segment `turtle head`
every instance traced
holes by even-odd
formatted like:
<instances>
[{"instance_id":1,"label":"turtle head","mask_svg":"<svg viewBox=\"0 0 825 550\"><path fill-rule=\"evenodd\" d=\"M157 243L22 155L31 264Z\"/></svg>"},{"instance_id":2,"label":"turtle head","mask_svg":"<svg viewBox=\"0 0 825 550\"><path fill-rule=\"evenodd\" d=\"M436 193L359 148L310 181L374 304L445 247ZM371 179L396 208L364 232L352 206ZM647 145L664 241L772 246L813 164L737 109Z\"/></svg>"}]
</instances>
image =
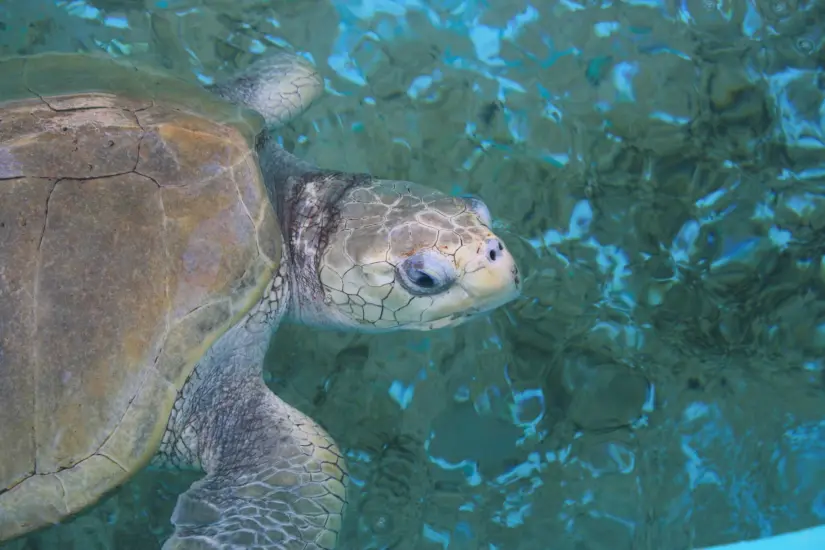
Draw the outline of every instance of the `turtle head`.
<instances>
[{"instance_id":1,"label":"turtle head","mask_svg":"<svg viewBox=\"0 0 825 550\"><path fill-rule=\"evenodd\" d=\"M505 244L492 230L490 213L483 201L449 196L429 188L409 182L369 179L343 193L335 206L337 213L334 228L326 236L318 253L317 271L327 318L334 319L336 325L368 332L399 330L428 330L457 325L490 311L515 299L520 294L521 282L516 263Z\"/></svg>"}]
</instances>

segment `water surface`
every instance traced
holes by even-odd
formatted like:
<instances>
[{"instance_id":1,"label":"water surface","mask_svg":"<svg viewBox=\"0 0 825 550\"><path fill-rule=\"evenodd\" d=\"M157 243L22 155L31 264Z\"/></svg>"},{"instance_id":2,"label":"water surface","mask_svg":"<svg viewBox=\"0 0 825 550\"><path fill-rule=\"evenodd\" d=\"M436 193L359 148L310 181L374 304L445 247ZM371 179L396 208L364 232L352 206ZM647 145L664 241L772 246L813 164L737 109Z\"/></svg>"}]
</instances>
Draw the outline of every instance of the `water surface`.
<instances>
[{"instance_id":1,"label":"water surface","mask_svg":"<svg viewBox=\"0 0 825 550\"><path fill-rule=\"evenodd\" d=\"M6 0L0 4L0 55L55 50L96 50L148 61L208 83L278 49L296 50L316 63L326 80L327 97L280 134L286 148L322 166L420 182L449 192L481 195L526 272L526 292L520 301L472 325L436 333L369 336L317 333L304 327L284 326L275 338L266 371L273 390L321 422L347 451L356 486L345 527L345 549L653 550L690 548L760 537L825 523L825 137L825 3L820 0L463 1L459 0L259 1ZM2 546L6 549L157 549L169 532L174 498L195 478L192 474L145 472L105 502L72 522Z\"/></svg>"}]
</instances>

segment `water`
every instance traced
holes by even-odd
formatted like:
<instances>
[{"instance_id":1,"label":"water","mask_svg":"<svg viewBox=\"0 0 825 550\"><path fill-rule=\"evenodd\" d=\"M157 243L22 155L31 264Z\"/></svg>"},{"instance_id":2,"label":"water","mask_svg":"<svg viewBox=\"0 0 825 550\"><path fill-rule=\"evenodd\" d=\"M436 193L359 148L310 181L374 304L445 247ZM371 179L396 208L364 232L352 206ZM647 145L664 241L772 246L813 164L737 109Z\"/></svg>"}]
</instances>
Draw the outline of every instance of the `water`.
<instances>
[{"instance_id":1,"label":"water","mask_svg":"<svg viewBox=\"0 0 825 550\"><path fill-rule=\"evenodd\" d=\"M279 394L321 422L347 451L356 486L346 522L343 549L558 550L685 549L763 537L825 523L825 233L825 75L825 3L820 0L543 1L379 0L345 1L96 0L87 1L4 0L0 5L0 55L54 50L99 50L146 60L205 82L236 70L272 49L294 49L317 63L327 82L326 98L281 133L286 148L322 166L420 182L453 193L474 193L483 197L527 274L523 299L488 318L458 329L425 334L331 335L289 325L279 331L268 360L268 381ZM4 545L3 549L156 549L170 532L169 517L176 497L196 476L145 471L111 498L73 521Z\"/></svg>"}]
</instances>

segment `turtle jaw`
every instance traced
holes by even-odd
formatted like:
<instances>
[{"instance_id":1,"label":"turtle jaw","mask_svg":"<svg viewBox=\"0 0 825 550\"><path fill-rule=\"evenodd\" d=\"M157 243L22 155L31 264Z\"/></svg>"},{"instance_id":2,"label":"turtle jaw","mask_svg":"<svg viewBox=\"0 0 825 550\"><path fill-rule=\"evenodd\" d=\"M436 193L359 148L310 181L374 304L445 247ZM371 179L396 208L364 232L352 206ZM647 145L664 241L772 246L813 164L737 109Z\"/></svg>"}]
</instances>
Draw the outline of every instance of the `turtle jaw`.
<instances>
[{"instance_id":1,"label":"turtle jaw","mask_svg":"<svg viewBox=\"0 0 825 550\"><path fill-rule=\"evenodd\" d=\"M408 324L404 328L410 330L431 330L458 326L491 312L517 299L521 294L522 284L517 263L503 243L496 235L489 233L488 238L478 244L475 254L465 256L461 254L457 255L457 267L460 274L453 288L434 303L434 310L439 309L454 312L427 320L425 314L421 323Z\"/></svg>"},{"instance_id":2,"label":"turtle jaw","mask_svg":"<svg viewBox=\"0 0 825 550\"><path fill-rule=\"evenodd\" d=\"M488 238L478 243L473 254L456 254L456 269L458 276L454 284L445 292L425 297L414 298L408 302L403 315L406 320L391 330L427 331L448 328L453 328L485 315L517 299L521 294L522 284L517 263L502 242L494 234L489 233Z\"/></svg>"}]
</instances>

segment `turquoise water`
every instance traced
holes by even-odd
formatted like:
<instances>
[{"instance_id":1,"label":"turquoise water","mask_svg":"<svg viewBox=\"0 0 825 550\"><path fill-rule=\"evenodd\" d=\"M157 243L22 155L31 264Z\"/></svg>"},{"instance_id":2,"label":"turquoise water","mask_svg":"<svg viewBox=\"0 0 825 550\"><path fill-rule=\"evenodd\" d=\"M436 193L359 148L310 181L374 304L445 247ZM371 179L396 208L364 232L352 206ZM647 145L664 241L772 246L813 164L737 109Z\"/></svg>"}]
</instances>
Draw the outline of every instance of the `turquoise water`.
<instances>
[{"instance_id":1,"label":"turquoise water","mask_svg":"<svg viewBox=\"0 0 825 550\"><path fill-rule=\"evenodd\" d=\"M3 0L0 4L0 55L56 50L97 50L147 61L207 83L281 47L299 52L316 63L326 80L326 98L280 134L287 149L324 167L421 182L452 193L476 193L490 205L496 224L526 271L523 299L472 325L430 334L330 335L291 325L279 330L268 361L268 382L280 395L323 424L347 452L356 485L341 546L347 549L679 550L765 537L825 523L825 185L825 1L731 1L400 1L108 0L88 1ZM5 549L156 549L171 531L169 520L176 496L196 478L193 474L144 472L105 502L73 521L1 546Z\"/></svg>"}]
</instances>

